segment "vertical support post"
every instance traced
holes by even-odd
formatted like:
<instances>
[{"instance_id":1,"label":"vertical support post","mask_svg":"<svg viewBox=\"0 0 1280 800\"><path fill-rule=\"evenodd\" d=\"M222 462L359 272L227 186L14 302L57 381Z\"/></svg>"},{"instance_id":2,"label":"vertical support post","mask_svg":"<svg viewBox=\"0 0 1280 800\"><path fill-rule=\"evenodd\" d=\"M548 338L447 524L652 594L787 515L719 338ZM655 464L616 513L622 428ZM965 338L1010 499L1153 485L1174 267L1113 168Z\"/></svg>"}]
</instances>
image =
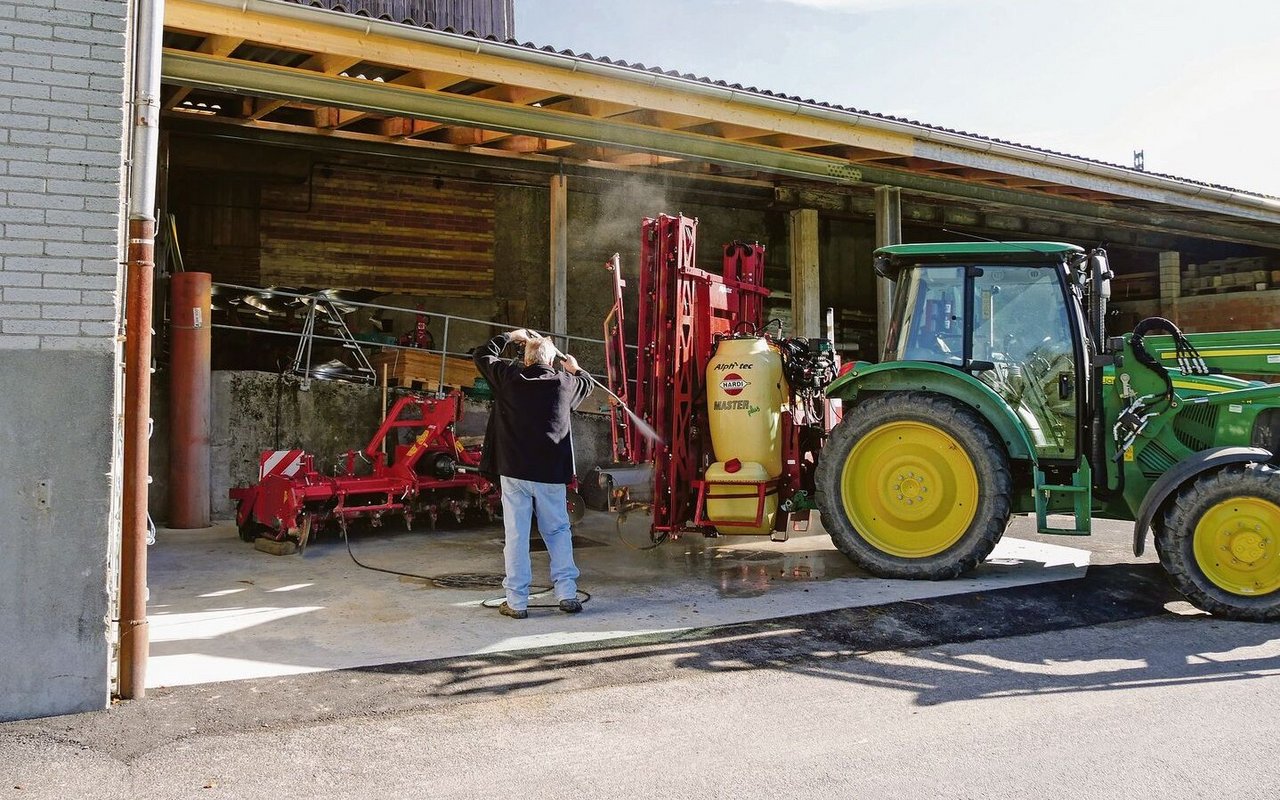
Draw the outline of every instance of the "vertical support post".
<instances>
[{"instance_id":1,"label":"vertical support post","mask_svg":"<svg viewBox=\"0 0 1280 800\"><path fill-rule=\"evenodd\" d=\"M171 282L170 361L170 403L171 425L169 478L170 482L169 527L181 529L202 528L210 526L210 431L211 333L210 320L211 274L202 272L184 272L173 275Z\"/></svg>"},{"instance_id":2,"label":"vertical support post","mask_svg":"<svg viewBox=\"0 0 1280 800\"><path fill-rule=\"evenodd\" d=\"M811 338L821 338L821 319L819 264L818 215L817 209L797 209L789 213L789 235L791 262L792 320L793 335Z\"/></svg>"},{"instance_id":3,"label":"vertical support post","mask_svg":"<svg viewBox=\"0 0 1280 800\"><path fill-rule=\"evenodd\" d=\"M875 212L876 248L902 243L902 227L900 189L895 187L881 186L875 188ZM881 350L875 354L877 361L882 359L888 333L889 322L893 305L893 284L888 279L876 276L877 341Z\"/></svg>"},{"instance_id":4,"label":"vertical support post","mask_svg":"<svg viewBox=\"0 0 1280 800\"><path fill-rule=\"evenodd\" d=\"M567 333L567 188L567 178L563 175L555 175L550 180L550 312L549 329L556 333ZM568 350L568 342L562 337L556 337L557 346L564 350Z\"/></svg>"},{"instance_id":5,"label":"vertical support post","mask_svg":"<svg viewBox=\"0 0 1280 800\"><path fill-rule=\"evenodd\" d=\"M1160 301L1161 314L1171 319L1176 317L1178 301L1181 295L1181 263L1180 253L1176 251L1163 251L1158 254Z\"/></svg>"}]
</instances>

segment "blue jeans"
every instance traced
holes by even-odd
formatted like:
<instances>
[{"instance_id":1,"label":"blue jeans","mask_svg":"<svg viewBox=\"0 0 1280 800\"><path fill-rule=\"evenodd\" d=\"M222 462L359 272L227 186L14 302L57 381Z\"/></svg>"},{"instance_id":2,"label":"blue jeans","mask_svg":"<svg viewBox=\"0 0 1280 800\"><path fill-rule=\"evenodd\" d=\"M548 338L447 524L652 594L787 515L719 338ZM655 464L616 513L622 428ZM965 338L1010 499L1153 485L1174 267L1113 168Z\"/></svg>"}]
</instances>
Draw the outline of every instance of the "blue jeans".
<instances>
[{"instance_id":1,"label":"blue jeans","mask_svg":"<svg viewBox=\"0 0 1280 800\"><path fill-rule=\"evenodd\" d=\"M517 611L527 608L532 575L529 545L532 514L536 508L539 531L550 557L550 575L557 600L576 598L576 582L579 572L573 560L571 527L566 506L566 485L543 483L501 476L500 480L505 536L504 552L506 576L503 582L508 605Z\"/></svg>"}]
</instances>

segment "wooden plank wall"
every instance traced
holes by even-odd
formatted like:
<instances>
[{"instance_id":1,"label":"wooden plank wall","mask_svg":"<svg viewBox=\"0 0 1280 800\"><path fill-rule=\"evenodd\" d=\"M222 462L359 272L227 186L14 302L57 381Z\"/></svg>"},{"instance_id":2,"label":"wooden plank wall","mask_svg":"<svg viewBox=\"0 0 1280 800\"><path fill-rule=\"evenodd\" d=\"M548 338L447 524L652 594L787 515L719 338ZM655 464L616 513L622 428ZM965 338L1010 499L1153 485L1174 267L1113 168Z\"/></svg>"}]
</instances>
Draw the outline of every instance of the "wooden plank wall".
<instances>
[{"instance_id":1,"label":"wooden plank wall","mask_svg":"<svg viewBox=\"0 0 1280 800\"><path fill-rule=\"evenodd\" d=\"M494 189L487 185L410 173L398 173L348 166L316 166L307 185L271 184L262 187L260 276L263 283L279 285L369 288L383 291L428 296L483 298L493 295Z\"/></svg>"},{"instance_id":2,"label":"wooden plank wall","mask_svg":"<svg viewBox=\"0 0 1280 800\"><path fill-rule=\"evenodd\" d=\"M182 170L174 170L171 176L169 207L176 217L180 247L186 270L212 273L216 281L257 286L261 285L259 263L259 181L247 179L243 176L206 170Z\"/></svg>"}]
</instances>

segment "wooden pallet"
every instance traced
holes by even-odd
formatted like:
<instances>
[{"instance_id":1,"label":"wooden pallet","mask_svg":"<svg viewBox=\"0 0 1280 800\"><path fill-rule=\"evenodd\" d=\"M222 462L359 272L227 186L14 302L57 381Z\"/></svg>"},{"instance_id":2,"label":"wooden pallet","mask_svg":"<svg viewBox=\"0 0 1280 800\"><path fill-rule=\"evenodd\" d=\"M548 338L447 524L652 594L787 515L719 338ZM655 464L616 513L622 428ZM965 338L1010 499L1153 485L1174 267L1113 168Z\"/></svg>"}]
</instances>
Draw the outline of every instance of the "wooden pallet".
<instances>
[{"instance_id":1,"label":"wooden pallet","mask_svg":"<svg viewBox=\"0 0 1280 800\"><path fill-rule=\"evenodd\" d=\"M441 388L441 354L423 351L396 349L388 349L369 357L380 381L386 368L386 376L389 385L432 391ZM444 387L471 387L479 374L470 358L447 355L444 359Z\"/></svg>"}]
</instances>

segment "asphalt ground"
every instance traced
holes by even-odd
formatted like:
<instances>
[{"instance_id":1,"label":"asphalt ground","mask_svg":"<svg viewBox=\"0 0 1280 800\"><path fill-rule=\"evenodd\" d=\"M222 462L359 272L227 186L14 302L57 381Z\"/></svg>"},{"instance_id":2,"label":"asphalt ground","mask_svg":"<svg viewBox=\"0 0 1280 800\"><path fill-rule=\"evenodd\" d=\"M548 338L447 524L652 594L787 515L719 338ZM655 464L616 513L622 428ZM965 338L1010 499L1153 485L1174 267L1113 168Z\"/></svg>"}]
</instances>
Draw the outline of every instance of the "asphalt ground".
<instances>
[{"instance_id":1,"label":"asphalt ground","mask_svg":"<svg viewBox=\"0 0 1280 800\"><path fill-rule=\"evenodd\" d=\"M1163 690L1207 681L1233 693L1238 680L1269 678L1280 669L1276 626L1221 622L1198 613L1173 593L1151 553L1135 560L1125 526L1107 523L1102 536L1073 540L1094 551L1093 565L1081 579L823 612L580 645L153 690L144 701L121 703L104 712L0 724L0 797L312 797L318 792L334 797L492 796L501 791L575 791L580 796L765 796L791 788L793 796L828 796L832 786L878 790L877 796L1081 796L1058 774L1036 784L1046 791L1013 791L1016 784L967 781L946 787L904 762L899 783L849 767L785 778L787 759L819 756L779 740L776 764L740 764L741 784L707 783L705 763L687 754L670 758L670 774L628 778L611 771L627 759L553 742L551 762L600 762L597 773L550 773L532 765L504 735L541 743L540 715L550 732L573 730L554 715L569 708L583 731L628 722L624 708L643 703L646 724L672 729L666 735L689 736L694 703L718 736L781 723L760 716L786 713L789 692L816 728L833 724L802 704L813 701L814 681L838 682L841 703L901 702L878 696L887 686L910 697L899 724L910 727L921 707L1006 697L1054 697L1114 690L1136 704L1118 703L1115 713L1130 716ZM1274 797L1269 747L1252 737L1274 738L1277 726L1273 715L1247 727L1247 743L1212 745L1211 753L1238 752L1254 765L1229 783L1236 797ZM1193 782L1179 766L1146 776L1140 787L1170 797L1222 796ZM612 729L626 748L686 746L634 726ZM1067 728L1042 730L1044 737L1088 737L1091 725L1125 726L1102 708L1096 721L1076 718ZM1121 787L1140 788L1120 762L1081 773L1077 781L1114 770L1117 782L1099 796L1132 797ZM1106 658L1129 670L1123 683L1077 672ZM1024 710L1012 705L1006 736L1026 736ZM1246 653L1247 665L1197 655L1205 648ZM1180 712L1168 708L1143 724L1174 725ZM1225 707L1201 687L1195 699L1217 714ZM1062 741L1062 759L1078 772L1072 741ZM697 687L712 687L712 698L676 700ZM771 739L756 732L751 749L767 755ZM840 728L829 737L864 736L849 745L865 746L866 735ZM732 697L757 696L761 708L743 708ZM716 744L730 761L740 757L732 743ZM977 769L1001 772L1007 765L983 764ZM427 744L457 752L426 754ZM761 683L779 682L771 694L762 694ZM966 673L976 658L981 678ZM952 741L960 759L968 744ZM1263 699L1254 714L1276 704ZM875 750L877 761L896 756Z\"/></svg>"}]
</instances>

